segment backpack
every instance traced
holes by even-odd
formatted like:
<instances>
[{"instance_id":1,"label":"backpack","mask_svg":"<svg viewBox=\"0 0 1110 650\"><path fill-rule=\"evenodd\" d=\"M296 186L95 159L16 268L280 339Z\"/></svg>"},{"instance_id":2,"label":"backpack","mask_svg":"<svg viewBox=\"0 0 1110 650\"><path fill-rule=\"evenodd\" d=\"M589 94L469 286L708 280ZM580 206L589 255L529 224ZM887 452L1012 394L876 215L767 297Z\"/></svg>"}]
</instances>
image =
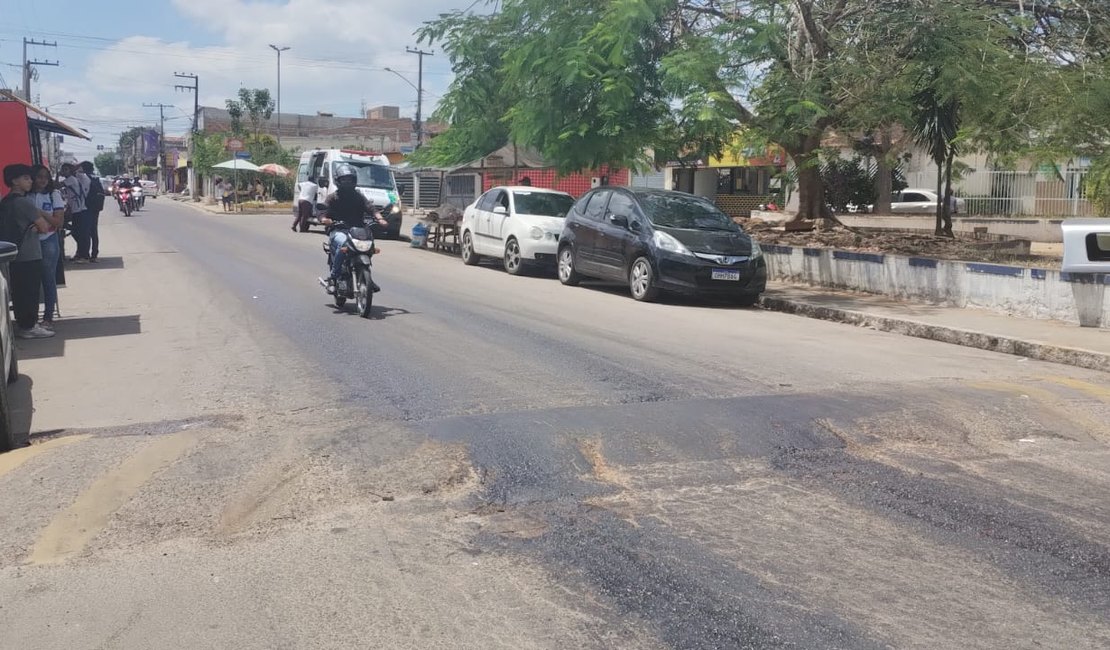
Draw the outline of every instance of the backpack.
<instances>
[{"instance_id":1,"label":"backpack","mask_svg":"<svg viewBox=\"0 0 1110 650\"><path fill-rule=\"evenodd\" d=\"M99 212L103 210L105 202L105 193L99 177L90 176L90 189L85 199L87 211L95 212Z\"/></svg>"}]
</instances>

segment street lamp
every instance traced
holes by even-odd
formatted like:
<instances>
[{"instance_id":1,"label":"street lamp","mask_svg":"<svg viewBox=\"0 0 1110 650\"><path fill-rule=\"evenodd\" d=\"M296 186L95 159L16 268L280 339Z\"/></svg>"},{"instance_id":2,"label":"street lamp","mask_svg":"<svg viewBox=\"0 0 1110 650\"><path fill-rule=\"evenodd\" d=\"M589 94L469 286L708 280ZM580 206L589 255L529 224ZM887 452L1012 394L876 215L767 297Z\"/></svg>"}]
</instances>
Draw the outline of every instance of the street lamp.
<instances>
[{"instance_id":1,"label":"street lamp","mask_svg":"<svg viewBox=\"0 0 1110 650\"><path fill-rule=\"evenodd\" d=\"M422 88L397 71L389 67L385 67L384 70L395 75L404 81L417 92L418 96L417 107L417 114L416 125L418 146L423 143L422 103L423 97L423 92Z\"/></svg>"},{"instance_id":2,"label":"street lamp","mask_svg":"<svg viewBox=\"0 0 1110 650\"><path fill-rule=\"evenodd\" d=\"M77 103L76 101L68 101L64 102L60 102L54 103L44 107L44 111L49 112L49 109L56 106L65 105L73 105Z\"/></svg>"},{"instance_id":3,"label":"street lamp","mask_svg":"<svg viewBox=\"0 0 1110 650\"><path fill-rule=\"evenodd\" d=\"M281 68L281 53L292 48L288 46L279 47L270 43L269 47L277 53L277 142L279 150L281 149L281 78L280 74Z\"/></svg>"}]
</instances>

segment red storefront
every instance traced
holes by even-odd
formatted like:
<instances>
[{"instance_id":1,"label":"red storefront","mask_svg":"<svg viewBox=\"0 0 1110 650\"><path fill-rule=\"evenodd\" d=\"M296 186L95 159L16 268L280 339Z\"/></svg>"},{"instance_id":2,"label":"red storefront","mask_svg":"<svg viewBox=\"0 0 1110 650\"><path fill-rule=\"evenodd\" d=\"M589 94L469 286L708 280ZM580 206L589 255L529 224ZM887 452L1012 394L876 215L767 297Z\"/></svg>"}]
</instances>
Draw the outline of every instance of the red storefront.
<instances>
[{"instance_id":1,"label":"red storefront","mask_svg":"<svg viewBox=\"0 0 1110 650\"><path fill-rule=\"evenodd\" d=\"M56 171L59 162L55 160L48 160L47 151L47 138L53 133L71 136L87 140L90 139L87 133L68 124L54 116L7 91L0 91L0 169L9 164L45 164ZM0 194L6 193L7 187L0 187Z\"/></svg>"}]
</instances>

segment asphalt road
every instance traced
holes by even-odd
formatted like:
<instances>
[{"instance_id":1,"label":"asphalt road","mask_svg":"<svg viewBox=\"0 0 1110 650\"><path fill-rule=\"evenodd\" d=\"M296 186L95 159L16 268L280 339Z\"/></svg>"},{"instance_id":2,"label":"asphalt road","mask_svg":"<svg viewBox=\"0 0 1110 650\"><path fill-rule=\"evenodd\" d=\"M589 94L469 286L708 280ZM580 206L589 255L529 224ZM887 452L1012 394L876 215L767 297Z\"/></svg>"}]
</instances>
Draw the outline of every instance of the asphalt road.
<instances>
[{"instance_id":1,"label":"asphalt road","mask_svg":"<svg viewBox=\"0 0 1110 650\"><path fill-rule=\"evenodd\" d=\"M1105 375L786 315L678 300L639 305L613 286L562 287L551 273L514 279L492 264L471 268L455 258L384 241L374 276L381 286L370 321L332 308L315 278L323 272L322 235L291 233L286 217L214 216L160 199L132 220L110 215L106 228L124 250L112 280L141 293L144 329L112 354L117 363L84 411L98 415L85 425L79 412L0 464L0 490L9 506L0 518L0 648L258 647L1097 648L1110 647L1110 386Z\"/></svg>"}]
</instances>

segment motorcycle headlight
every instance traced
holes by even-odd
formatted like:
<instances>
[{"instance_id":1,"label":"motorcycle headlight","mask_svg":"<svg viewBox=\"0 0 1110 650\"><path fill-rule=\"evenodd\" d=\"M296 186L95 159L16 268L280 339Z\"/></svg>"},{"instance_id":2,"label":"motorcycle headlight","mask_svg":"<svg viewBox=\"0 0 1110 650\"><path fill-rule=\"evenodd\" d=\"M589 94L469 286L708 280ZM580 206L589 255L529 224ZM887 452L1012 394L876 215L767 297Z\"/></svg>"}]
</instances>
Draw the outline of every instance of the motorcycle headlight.
<instances>
[{"instance_id":1,"label":"motorcycle headlight","mask_svg":"<svg viewBox=\"0 0 1110 650\"><path fill-rule=\"evenodd\" d=\"M356 251L364 253L369 252L373 247L373 240L361 240L351 239L351 244L355 249Z\"/></svg>"},{"instance_id":2,"label":"motorcycle headlight","mask_svg":"<svg viewBox=\"0 0 1110 650\"><path fill-rule=\"evenodd\" d=\"M543 229L537 226L533 226L530 231L530 237L535 240L539 240L543 239L545 234Z\"/></svg>"},{"instance_id":3,"label":"motorcycle headlight","mask_svg":"<svg viewBox=\"0 0 1110 650\"><path fill-rule=\"evenodd\" d=\"M757 259L763 256L763 252L761 247L758 242L752 239L751 246L751 259Z\"/></svg>"},{"instance_id":4,"label":"motorcycle headlight","mask_svg":"<svg viewBox=\"0 0 1110 650\"><path fill-rule=\"evenodd\" d=\"M668 233L658 230L653 233L653 241L657 248L674 254L686 256L694 257L693 253L682 243Z\"/></svg>"}]
</instances>

